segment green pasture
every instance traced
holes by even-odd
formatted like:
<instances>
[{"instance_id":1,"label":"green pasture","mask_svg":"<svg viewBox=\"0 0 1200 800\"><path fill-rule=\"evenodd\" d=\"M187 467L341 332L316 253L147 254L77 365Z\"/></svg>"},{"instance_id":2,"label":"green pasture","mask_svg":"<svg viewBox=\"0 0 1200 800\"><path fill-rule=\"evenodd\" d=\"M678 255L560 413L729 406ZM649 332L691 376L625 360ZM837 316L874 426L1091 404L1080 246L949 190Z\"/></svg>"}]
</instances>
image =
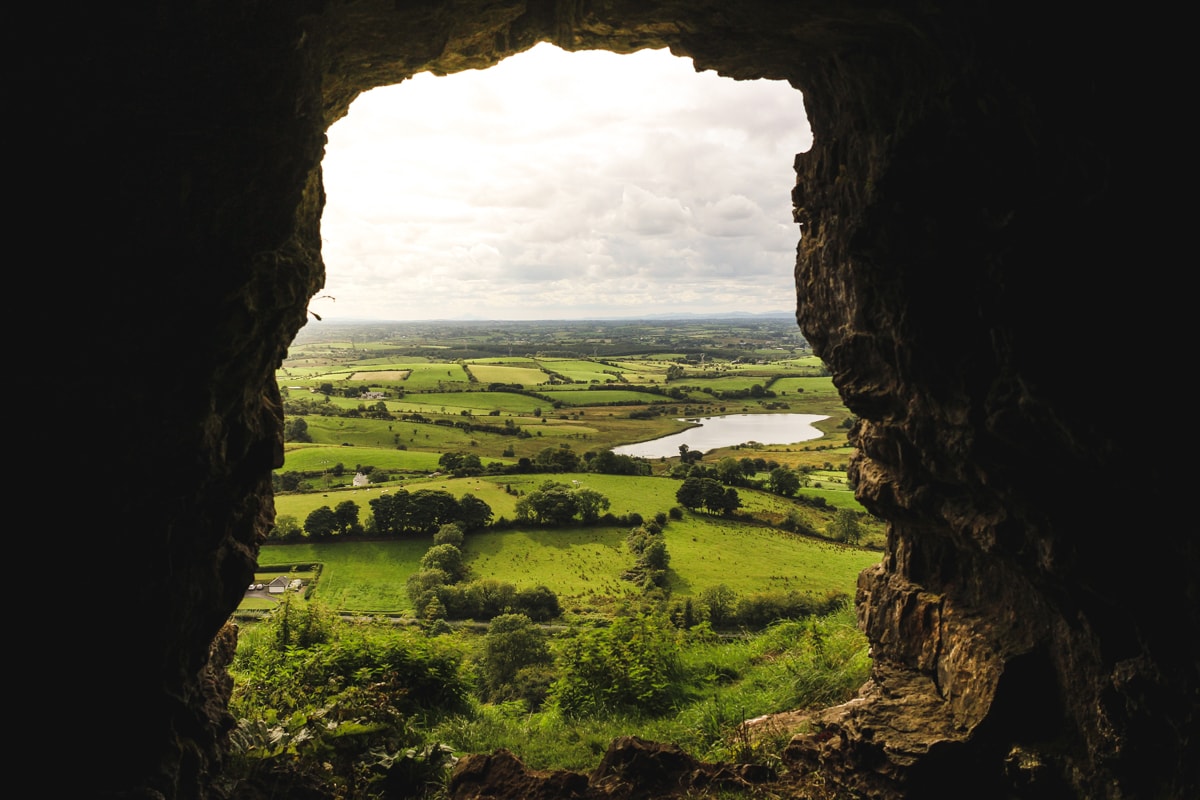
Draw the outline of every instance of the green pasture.
<instances>
[{"instance_id":1,"label":"green pasture","mask_svg":"<svg viewBox=\"0 0 1200 800\"><path fill-rule=\"evenodd\" d=\"M498 356L496 357L486 357L470 359L465 362L469 365L505 365L521 367L525 367L536 366L538 360L530 356Z\"/></svg>"},{"instance_id":2,"label":"green pasture","mask_svg":"<svg viewBox=\"0 0 1200 800\"><path fill-rule=\"evenodd\" d=\"M364 523L371 510L370 501L379 497L383 493L401 488L407 491L429 490L446 491L459 500L465 494L472 494L485 502L491 507L496 518L505 516L509 519L514 518L515 505L518 498L505 493L503 484L484 478L450 478L443 476L405 481L401 487L395 484L378 485L356 488L344 488L321 492L279 494L275 496L276 516L291 515L302 525L312 511L323 506L334 508L339 504L348 500L357 504L360 509L359 521Z\"/></svg>"},{"instance_id":3,"label":"green pasture","mask_svg":"<svg viewBox=\"0 0 1200 800\"><path fill-rule=\"evenodd\" d=\"M831 377L787 377L777 379L770 387L777 395L785 391L789 397L793 394L802 393L808 396L830 398L834 399L840 402L840 398Z\"/></svg>"},{"instance_id":4,"label":"green pasture","mask_svg":"<svg viewBox=\"0 0 1200 800\"><path fill-rule=\"evenodd\" d=\"M661 395L633 390L600 390L578 389L576 390L561 390L545 391L541 393L554 400L570 406L580 406L672 402Z\"/></svg>"},{"instance_id":5,"label":"green pasture","mask_svg":"<svg viewBox=\"0 0 1200 800\"><path fill-rule=\"evenodd\" d=\"M426 392L418 394L406 394L402 399L386 401L389 408L394 414L416 411L420 413L444 413L457 414L464 410L471 413L485 415L493 409L509 415L531 415L537 409L549 410L547 401L512 392L462 391L458 392Z\"/></svg>"},{"instance_id":6,"label":"green pasture","mask_svg":"<svg viewBox=\"0 0 1200 800\"><path fill-rule=\"evenodd\" d=\"M513 384L525 386L534 386L543 384L549 381L549 376L542 370L536 366L514 366L506 364L492 364L470 363L465 368L482 384L498 383Z\"/></svg>"},{"instance_id":7,"label":"green pasture","mask_svg":"<svg viewBox=\"0 0 1200 800\"><path fill-rule=\"evenodd\" d=\"M351 444L355 446L394 449L402 440L398 438L403 432L411 430L412 424L398 420L381 420L362 417L340 417L313 415L304 416L309 432L314 444L335 445Z\"/></svg>"},{"instance_id":8,"label":"green pasture","mask_svg":"<svg viewBox=\"0 0 1200 800\"><path fill-rule=\"evenodd\" d=\"M463 547L471 578L493 578L512 583L520 589L544 585L556 592L565 611L582 611L592 604L604 605L621 596L635 594L639 588L619 576L633 564L633 556L623 543L629 530L623 527L596 526L543 529L514 529L468 535Z\"/></svg>"},{"instance_id":9,"label":"green pasture","mask_svg":"<svg viewBox=\"0 0 1200 800\"><path fill-rule=\"evenodd\" d=\"M351 373L348 380L357 383L364 383L372 385L396 385L406 382L412 373L411 368L397 368L393 365L381 365L375 366L366 366L360 365L358 369Z\"/></svg>"},{"instance_id":10,"label":"green pasture","mask_svg":"<svg viewBox=\"0 0 1200 800\"><path fill-rule=\"evenodd\" d=\"M321 365L306 365L297 364L279 369L276 373L277 380L282 387L290 383L296 383L303 381L308 381L330 371L330 367Z\"/></svg>"},{"instance_id":11,"label":"green pasture","mask_svg":"<svg viewBox=\"0 0 1200 800\"><path fill-rule=\"evenodd\" d=\"M314 416L305 416L309 434L315 444L376 448L389 452L401 449L433 451L439 453L452 449L464 449L471 447L470 442L485 436L496 438L512 438L476 432L469 434L461 429L429 423L417 423L401 420L378 420L363 418Z\"/></svg>"},{"instance_id":12,"label":"green pasture","mask_svg":"<svg viewBox=\"0 0 1200 800\"><path fill-rule=\"evenodd\" d=\"M317 586L310 598L338 611L368 613L401 614L412 610L405 589L405 582L409 575L419 570L421 560L431 543L429 539L405 540L283 544L269 544L260 548L259 563L319 563L323 565Z\"/></svg>"},{"instance_id":13,"label":"green pasture","mask_svg":"<svg viewBox=\"0 0 1200 800\"><path fill-rule=\"evenodd\" d=\"M463 366L456 363L426 363L409 365L411 372L403 387L408 391L423 391L438 390L450 385L462 384L465 389L469 384L469 377Z\"/></svg>"},{"instance_id":14,"label":"green pasture","mask_svg":"<svg viewBox=\"0 0 1200 800\"><path fill-rule=\"evenodd\" d=\"M597 382L602 383L614 382L619 380L618 376L619 370L594 361L586 360L561 360L541 359L540 363L543 369L557 373L572 381L587 383Z\"/></svg>"},{"instance_id":15,"label":"green pasture","mask_svg":"<svg viewBox=\"0 0 1200 800\"><path fill-rule=\"evenodd\" d=\"M386 449L373 447L349 447L307 444L300 445L290 444L285 447L285 462L281 471L324 472L340 462L352 477L356 465L368 465L387 470L433 472L439 469L440 453L411 450Z\"/></svg>"},{"instance_id":16,"label":"green pasture","mask_svg":"<svg viewBox=\"0 0 1200 800\"><path fill-rule=\"evenodd\" d=\"M689 513L684 520L669 522L664 531L670 560L669 569L670 588L675 595L695 595L722 583L739 594L770 590L811 592L819 596L833 590L854 595L859 572L880 560L880 552L814 540L763 526L750 526L730 520Z\"/></svg>"},{"instance_id":17,"label":"green pasture","mask_svg":"<svg viewBox=\"0 0 1200 800\"><path fill-rule=\"evenodd\" d=\"M675 595L696 595L721 583L740 595L772 589L811 592L819 596L830 590L854 594L858 572L879 560L879 553L815 541L766 528L747 527L730 521L689 514L682 520L672 521L664 528L670 561L669 582ZM620 576L634 561L625 544L628 528L599 526L548 529L516 529L469 534L462 547L472 579L492 578L526 588L544 584L555 592L568 613L608 608L612 601L640 590ZM343 612L402 614L412 611L405 589L406 579L417 570L431 539L416 539L265 545L260 552L259 563L320 563L324 566L313 599Z\"/></svg>"},{"instance_id":18,"label":"green pasture","mask_svg":"<svg viewBox=\"0 0 1200 800\"><path fill-rule=\"evenodd\" d=\"M749 390L755 385L766 387L769 378L758 375L735 375L709 376L688 374L678 382L705 389L710 389L715 392L726 391L740 391Z\"/></svg>"}]
</instances>

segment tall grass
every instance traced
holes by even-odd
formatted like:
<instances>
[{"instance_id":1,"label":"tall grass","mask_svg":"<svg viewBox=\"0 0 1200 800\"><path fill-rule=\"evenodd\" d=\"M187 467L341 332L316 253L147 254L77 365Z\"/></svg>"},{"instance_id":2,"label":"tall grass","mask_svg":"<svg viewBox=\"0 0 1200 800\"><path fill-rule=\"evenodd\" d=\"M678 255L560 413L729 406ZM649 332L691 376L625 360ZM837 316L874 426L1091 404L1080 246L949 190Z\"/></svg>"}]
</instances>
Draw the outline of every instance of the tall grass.
<instances>
[{"instance_id":1,"label":"tall grass","mask_svg":"<svg viewBox=\"0 0 1200 800\"><path fill-rule=\"evenodd\" d=\"M488 752L505 747L532 768L589 771L596 767L612 739L625 735L637 735L649 740L677 743L696 758L709 761L771 761L797 727L784 725L764 726L766 736L751 736L744 723L751 719L790 711L823 707L850 699L868 677L869 661L866 639L855 627L852 608L823 618L778 623L765 631L731 639L718 637L701 629L689 634L679 654L684 667L679 692L685 699L669 714L662 716L622 714L569 718L553 707L533 711L520 701L493 705L476 703L469 713L448 718L428 730L428 740L447 744L460 753Z\"/></svg>"}]
</instances>

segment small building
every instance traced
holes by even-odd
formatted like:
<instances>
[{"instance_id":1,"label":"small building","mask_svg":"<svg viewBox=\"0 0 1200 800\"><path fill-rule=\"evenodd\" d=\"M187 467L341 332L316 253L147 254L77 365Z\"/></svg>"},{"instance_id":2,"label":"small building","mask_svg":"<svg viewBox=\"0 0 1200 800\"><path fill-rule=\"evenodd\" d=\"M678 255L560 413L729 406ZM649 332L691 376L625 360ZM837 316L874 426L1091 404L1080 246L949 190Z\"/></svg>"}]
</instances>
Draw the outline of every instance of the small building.
<instances>
[{"instance_id":1,"label":"small building","mask_svg":"<svg viewBox=\"0 0 1200 800\"><path fill-rule=\"evenodd\" d=\"M289 579L285 576L280 576L275 578L269 583L267 585L267 590L269 594L282 594L287 590L289 583Z\"/></svg>"},{"instance_id":2,"label":"small building","mask_svg":"<svg viewBox=\"0 0 1200 800\"><path fill-rule=\"evenodd\" d=\"M368 476L358 471L353 478L353 486L357 487L366 486L370 484Z\"/></svg>"}]
</instances>

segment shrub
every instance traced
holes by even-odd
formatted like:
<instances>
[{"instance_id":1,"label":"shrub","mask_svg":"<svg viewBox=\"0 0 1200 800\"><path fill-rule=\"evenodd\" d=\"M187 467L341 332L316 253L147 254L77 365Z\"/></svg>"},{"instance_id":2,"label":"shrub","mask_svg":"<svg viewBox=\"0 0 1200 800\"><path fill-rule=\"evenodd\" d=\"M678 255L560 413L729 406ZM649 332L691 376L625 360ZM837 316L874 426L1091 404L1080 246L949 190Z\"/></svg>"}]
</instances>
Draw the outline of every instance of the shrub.
<instances>
[{"instance_id":1,"label":"shrub","mask_svg":"<svg viewBox=\"0 0 1200 800\"><path fill-rule=\"evenodd\" d=\"M434 545L448 544L461 548L465 537L462 527L460 523L455 522L442 525L434 535L433 540Z\"/></svg>"},{"instance_id":2,"label":"shrub","mask_svg":"<svg viewBox=\"0 0 1200 800\"><path fill-rule=\"evenodd\" d=\"M537 666L544 668L553 663L553 658L543 633L529 617L523 614L504 614L493 619L484 640L483 654L480 660L480 677L488 700L502 700L517 699L514 685L518 674L522 669ZM524 680L529 681L531 676L527 674Z\"/></svg>"},{"instance_id":3,"label":"shrub","mask_svg":"<svg viewBox=\"0 0 1200 800\"><path fill-rule=\"evenodd\" d=\"M551 688L550 699L565 716L598 716L627 711L640 711L658 715L668 713L677 699L678 681L681 673L676 632L664 616L640 615L636 617L618 617L610 627L590 630L565 643L559 660L561 675Z\"/></svg>"}]
</instances>

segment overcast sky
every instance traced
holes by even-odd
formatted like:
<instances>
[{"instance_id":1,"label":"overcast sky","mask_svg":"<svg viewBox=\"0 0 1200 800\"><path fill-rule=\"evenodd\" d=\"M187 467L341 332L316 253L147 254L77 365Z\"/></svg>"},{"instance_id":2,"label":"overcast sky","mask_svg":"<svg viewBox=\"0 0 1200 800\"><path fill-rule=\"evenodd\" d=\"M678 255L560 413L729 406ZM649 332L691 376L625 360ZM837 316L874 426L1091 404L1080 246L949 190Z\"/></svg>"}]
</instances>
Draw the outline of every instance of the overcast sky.
<instances>
[{"instance_id":1,"label":"overcast sky","mask_svg":"<svg viewBox=\"0 0 1200 800\"><path fill-rule=\"evenodd\" d=\"M727 80L659 50L620 55L599 51L568 53L544 43L486 70L437 77L427 74L361 95L329 132L324 167L327 202L321 225L327 284L308 307L325 319L581 319L686 312L790 312L795 308L793 270L800 229L791 219L792 161L812 143L801 94L783 82Z\"/></svg>"}]
</instances>

